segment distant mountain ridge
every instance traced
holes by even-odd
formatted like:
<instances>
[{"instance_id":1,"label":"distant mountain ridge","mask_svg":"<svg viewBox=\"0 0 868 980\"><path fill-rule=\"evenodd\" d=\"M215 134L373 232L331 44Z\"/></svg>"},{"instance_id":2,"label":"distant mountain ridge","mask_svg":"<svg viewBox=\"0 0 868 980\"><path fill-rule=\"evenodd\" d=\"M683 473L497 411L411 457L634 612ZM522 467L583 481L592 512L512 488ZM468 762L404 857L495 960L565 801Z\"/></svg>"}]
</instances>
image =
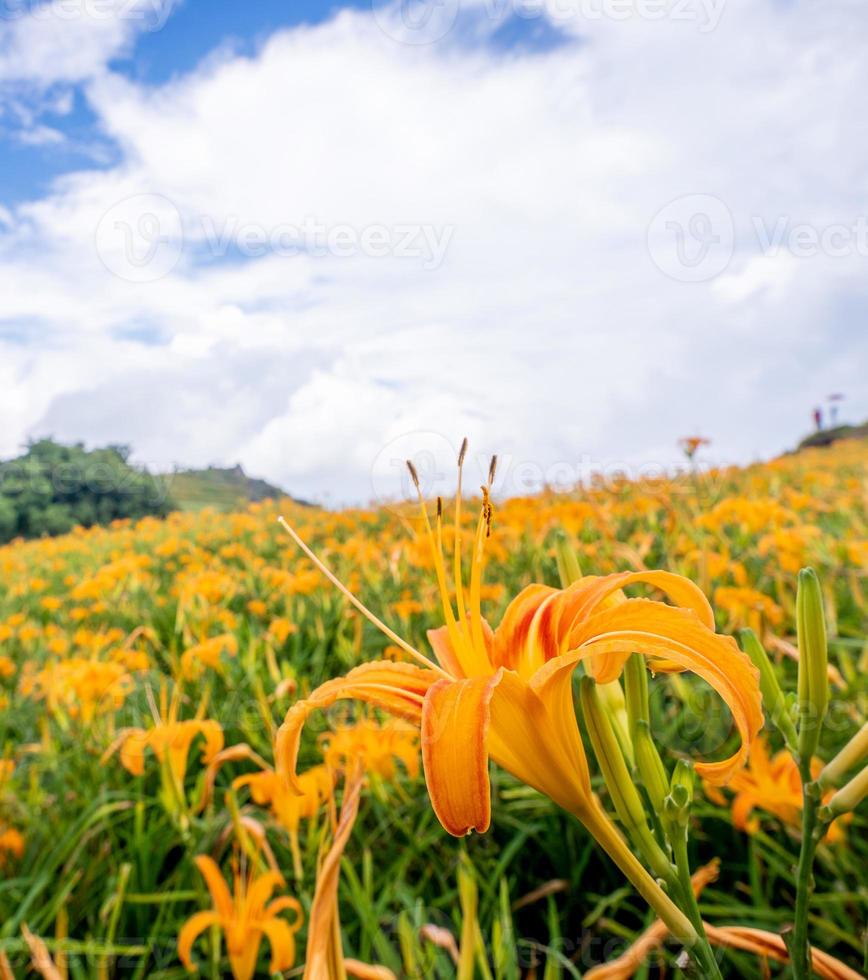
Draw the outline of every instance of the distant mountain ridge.
<instances>
[{"instance_id":1,"label":"distant mountain ridge","mask_svg":"<svg viewBox=\"0 0 868 980\"><path fill-rule=\"evenodd\" d=\"M213 466L203 469L179 469L173 472L162 474L159 478L166 486L174 503L181 510L194 511L209 507L225 511L242 508L249 503L270 499L291 498L304 505L308 502L293 498L285 490L262 479L249 477L240 464L233 467L224 468Z\"/></svg>"}]
</instances>

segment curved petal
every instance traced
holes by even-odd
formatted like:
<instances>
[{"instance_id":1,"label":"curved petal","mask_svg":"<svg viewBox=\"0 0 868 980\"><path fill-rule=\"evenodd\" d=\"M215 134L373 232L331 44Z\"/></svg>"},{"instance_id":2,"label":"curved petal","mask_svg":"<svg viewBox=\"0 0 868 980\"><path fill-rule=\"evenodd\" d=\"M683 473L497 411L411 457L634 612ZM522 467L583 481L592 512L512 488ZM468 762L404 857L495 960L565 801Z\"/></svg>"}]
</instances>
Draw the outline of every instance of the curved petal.
<instances>
[{"instance_id":1,"label":"curved petal","mask_svg":"<svg viewBox=\"0 0 868 980\"><path fill-rule=\"evenodd\" d=\"M356 667L343 677L326 682L314 691L310 696L291 707L277 733L275 747L276 770L287 779L298 793L304 792L296 777L296 766L301 732L307 719L314 711L328 708L338 700L347 699L362 700L419 725L421 721L423 700L428 690L439 677L433 671L408 663L377 661Z\"/></svg>"},{"instance_id":2,"label":"curved petal","mask_svg":"<svg viewBox=\"0 0 868 980\"><path fill-rule=\"evenodd\" d=\"M300 929L303 923L304 919L303 911L300 902L295 898L291 896L282 896L271 902L265 909L265 918L273 918L283 911L292 910L295 914L295 918L290 922L286 923L293 933Z\"/></svg>"},{"instance_id":3,"label":"curved petal","mask_svg":"<svg viewBox=\"0 0 868 980\"><path fill-rule=\"evenodd\" d=\"M490 823L490 787L488 771L487 735L490 717L489 704L502 672L495 675L454 681L440 680L429 689L424 702L421 725L421 742L423 766L433 809L444 828L454 836L464 836L472 830L486 831Z\"/></svg>"},{"instance_id":4,"label":"curved petal","mask_svg":"<svg viewBox=\"0 0 868 980\"><path fill-rule=\"evenodd\" d=\"M307 934L304 980L318 980L333 975L329 971L329 964L335 960L342 962L337 898L341 859L357 816L362 782L362 772L357 772L346 784L341 807L340 818L331 845L318 870L315 891L310 910Z\"/></svg>"},{"instance_id":5,"label":"curved petal","mask_svg":"<svg viewBox=\"0 0 868 980\"><path fill-rule=\"evenodd\" d=\"M562 671L570 672L580 660L602 653L614 658L614 663L621 663L629 653L639 652L647 656L668 659L703 678L723 699L729 708L742 740L739 750L726 761L696 764L696 773L714 784L724 783L746 761L750 745L763 723L758 673L748 658L730 638L713 633L691 612L650 600L632 599L590 617L576 633L578 649L549 662L534 676L533 685L540 695ZM602 682L614 679L616 672L597 677Z\"/></svg>"},{"instance_id":6,"label":"curved petal","mask_svg":"<svg viewBox=\"0 0 868 980\"><path fill-rule=\"evenodd\" d=\"M219 924L220 920L218 913L212 910L197 912L186 922L179 933L178 944L178 955L185 969L192 972L196 970L191 957L192 947L199 935L213 925Z\"/></svg>"},{"instance_id":7,"label":"curved petal","mask_svg":"<svg viewBox=\"0 0 868 980\"><path fill-rule=\"evenodd\" d=\"M198 855L195 859L195 863L203 877L210 893L216 910L221 918L228 919L232 917L233 911L233 901L227 885L217 864L208 855Z\"/></svg>"},{"instance_id":8,"label":"curved petal","mask_svg":"<svg viewBox=\"0 0 868 980\"><path fill-rule=\"evenodd\" d=\"M515 669L528 678L546 662L579 645L572 634L582 628L586 620L603 606L612 607L628 600L620 594L621 589L632 584L644 583L660 590L678 605L695 613L699 620L710 629L714 629L714 613L703 592L687 578L667 571L639 571L619 573L602 577L586 576L561 591L542 585L527 586L509 605L495 635L494 664Z\"/></svg>"},{"instance_id":9,"label":"curved petal","mask_svg":"<svg viewBox=\"0 0 868 980\"><path fill-rule=\"evenodd\" d=\"M284 920L274 918L261 923L260 927L270 942L271 950L271 959L269 970L271 974L286 971L294 965L295 959L295 943L294 932Z\"/></svg>"},{"instance_id":10,"label":"curved petal","mask_svg":"<svg viewBox=\"0 0 868 980\"><path fill-rule=\"evenodd\" d=\"M574 586L575 595L565 600L569 607L568 618L581 625L581 621L593 613L605 599L627 586L639 583L647 584L663 592L675 605L692 611L707 628L713 631L715 627L714 613L705 594L689 578L667 571L659 570L617 573L599 578L589 583L587 577ZM569 645L575 646L570 636Z\"/></svg>"}]
</instances>

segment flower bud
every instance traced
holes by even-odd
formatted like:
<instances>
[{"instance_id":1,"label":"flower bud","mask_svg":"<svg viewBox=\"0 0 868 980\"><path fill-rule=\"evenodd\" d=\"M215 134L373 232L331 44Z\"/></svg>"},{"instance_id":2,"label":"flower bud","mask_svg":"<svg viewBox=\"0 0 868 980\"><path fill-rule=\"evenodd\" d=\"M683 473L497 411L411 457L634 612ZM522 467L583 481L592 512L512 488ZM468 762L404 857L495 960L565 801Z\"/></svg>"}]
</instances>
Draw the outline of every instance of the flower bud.
<instances>
[{"instance_id":1,"label":"flower bud","mask_svg":"<svg viewBox=\"0 0 868 980\"><path fill-rule=\"evenodd\" d=\"M760 685L764 706L772 722L784 737L791 751L797 751L797 734L774 668L764 648L752 629L743 629L740 635L743 648L760 674Z\"/></svg>"},{"instance_id":2,"label":"flower bud","mask_svg":"<svg viewBox=\"0 0 868 980\"><path fill-rule=\"evenodd\" d=\"M602 705L595 680L585 675L580 682L580 698L583 715L592 745L607 787L619 819L629 829L647 826L646 813L639 794L627 768L620 746L609 719Z\"/></svg>"},{"instance_id":3,"label":"flower bud","mask_svg":"<svg viewBox=\"0 0 868 980\"><path fill-rule=\"evenodd\" d=\"M559 532L555 545L555 552L561 587L566 588L583 577L576 553L565 533Z\"/></svg>"},{"instance_id":4,"label":"flower bud","mask_svg":"<svg viewBox=\"0 0 868 980\"><path fill-rule=\"evenodd\" d=\"M864 769L833 795L821 812L821 817L829 820L854 810L868 794L868 765Z\"/></svg>"},{"instance_id":5,"label":"flower bud","mask_svg":"<svg viewBox=\"0 0 868 980\"><path fill-rule=\"evenodd\" d=\"M694 793L694 771L692 762L681 758L676 764L670 783L669 794L664 801L663 816L663 823L671 839L676 832L684 834L687 826Z\"/></svg>"},{"instance_id":6,"label":"flower bud","mask_svg":"<svg viewBox=\"0 0 868 980\"><path fill-rule=\"evenodd\" d=\"M818 577L812 568L804 568L799 574L796 609L799 655L799 670L798 677L799 719L798 746L801 765L808 766L817 746L829 699L827 642L822 593Z\"/></svg>"},{"instance_id":7,"label":"flower bud","mask_svg":"<svg viewBox=\"0 0 868 980\"><path fill-rule=\"evenodd\" d=\"M656 813L662 813L665 799L669 792L669 781L664 766L652 737L648 723L640 719L636 725L633 743L636 765L641 781L647 792L652 805Z\"/></svg>"},{"instance_id":8,"label":"flower bud","mask_svg":"<svg viewBox=\"0 0 868 980\"><path fill-rule=\"evenodd\" d=\"M868 759L868 722L866 722L859 731L822 770L819 777L819 781L822 787L826 788L833 785L848 771L867 759Z\"/></svg>"}]
</instances>

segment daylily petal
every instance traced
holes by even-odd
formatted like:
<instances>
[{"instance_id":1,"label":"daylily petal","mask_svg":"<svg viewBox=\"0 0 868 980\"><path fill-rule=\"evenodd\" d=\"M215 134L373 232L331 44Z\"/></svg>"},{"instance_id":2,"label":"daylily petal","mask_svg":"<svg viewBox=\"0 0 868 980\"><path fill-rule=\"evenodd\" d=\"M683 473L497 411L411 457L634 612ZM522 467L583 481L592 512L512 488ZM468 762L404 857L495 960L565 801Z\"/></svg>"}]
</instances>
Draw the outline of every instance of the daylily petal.
<instances>
[{"instance_id":1,"label":"daylily petal","mask_svg":"<svg viewBox=\"0 0 868 980\"><path fill-rule=\"evenodd\" d=\"M258 916L270 898L275 889L284 885L283 875L276 871L267 871L253 881L249 886L247 893L247 905L252 915Z\"/></svg>"},{"instance_id":2,"label":"daylily petal","mask_svg":"<svg viewBox=\"0 0 868 980\"><path fill-rule=\"evenodd\" d=\"M334 975L329 970L330 962L337 958L342 964L343 955L340 946L340 933L336 928L337 896L342 855L353 828L358 811L362 779L360 772L345 785L339 822L330 848L318 870L316 888L309 916L304 980L318 980ZM337 946L334 945L337 931Z\"/></svg>"},{"instance_id":3,"label":"daylily petal","mask_svg":"<svg viewBox=\"0 0 868 980\"><path fill-rule=\"evenodd\" d=\"M523 589L509 604L500 623L495 632L493 661L495 665L516 669L521 651L526 648L532 620L540 605L548 599L559 594L558 590L548 586L537 584L532 584Z\"/></svg>"},{"instance_id":4,"label":"daylily petal","mask_svg":"<svg viewBox=\"0 0 868 980\"><path fill-rule=\"evenodd\" d=\"M501 678L501 670L493 676L452 681L445 679L438 681L428 690L423 707L421 725L421 742L423 766L433 809L444 828L454 836L463 836L472 830L486 831L490 823L490 792L487 739L490 716L489 706L494 690Z\"/></svg>"},{"instance_id":5,"label":"daylily petal","mask_svg":"<svg viewBox=\"0 0 868 980\"><path fill-rule=\"evenodd\" d=\"M271 959L269 970L271 974L288 970L295 964L295 942L294 933L286 922L280 919L271 919L261 923L260 927L270 942L271 948Z\"/></svg>"},{"instance_id":6,"label":"daylily petal","mask_svg":"<svg viewBox=\"0 0 868 980\"><path fill-rule=\"evenodd\" d=\"M129 731L120 749L120 759L123 766L133 775L140 776L144 773L144 761L145 751L149 741L148 733L141 729L134 729Z\"/></svg>"},{"instance_id":7,"label":"daylily petal","mask_svg":"<svg viewBox=\"0 0 868 980\"><path fill-rule=\"evenodd\" d=\"M196 865L203 877L207 886L217 911L222 918L229 919L233 916L233 901L225 881L217 864L208 855L200 855L195 858Z\"/></svg>"},{"instance_id":8,"label":"daylily petal","mask_svg":"<svg viewBox=\"0 0 868 980\"><path fill-rule=\"evenodd\" d=\"M283 911L290 910L295 913L295 917L292 922L286 923L293 933L299 930L303 922L303 913L302 908L298 900L291 896L282 896L271 902L265 909L265 918L273 918Z\"/></svg>"},{"instance_id":9,"label":"daylily petal","mask_svg":"<svg viewBox=\"0 0 868 980\"><path fill-rule=\"evenodd\" d=\"M584 806L592 794L586 757L577 725L568 674L560 690L552 689L549 700L544 702L524 679L514 672L505 670L491 700L490 707L491 718L488 736L489 753L496 763L522 781L548 796L565 809L575 814Z\"/></svg>"},{"instance_id":10,"label":"daylily petal","mask_svg":"<svg viewBox=\"0 0 868 980\"><path fill-rule=\"evenodd\" d=\"M220 918L216 911L210 910L196 913L186 922L179 933L178 944L178 954L182 963L187 970L192 972L196 969L191 958L193 944L202 932L211 926L219 924Z\"/></svg>"},{"instance_id":11,"label":"daylily petal","mask_svg":"<svg viewBox=\"0 0 868 980\"><path fill-rule=\"evenodd\" d=\"M640 583L647 584L662 591L675 605L693 611L704 625L713 631L715 627L714 613L703 591L686 577L665 570L618 573L599 578L589 583L587 577L565 591L564 604L570 609L567 618L574 620L587 618L607 598L619 590L630 585ZM570 646L574 645L570 637Z\"/></svg>"},{"instance_id":12,"label":"daylily petal","mask_svg":"<svg viewBox=\"0 0 868 980\"><path fill-rule=\"evenodd\" d=\"M275 754L277 771L290 781L297 792L303 792L296 777L296 766L301 732L307 719L314 711L328 708L338 700L353 699L372 704L418 725L421 721L423 699L431 685L440 677L432 671L412 664L377 661L356 667L343 677L326 682L314 691L310 696L291 707L276 736Z\"/></svg>"},{"instance_id":13,"label":"daylily petal","mask_svg":"<svg viewBox=\"0 0 868 980\"><path fill-rule=\"evenodd\" d=\"M742 740L739 750L730 758L720 762L696 763L697 774L713 783L723 783L745 762L751 742L763 724L757 671L731 638L712 633L692 612L649 600L633 599L590 617L572 636L579 648L545 665L534 679L533 686L540 694L561 671L570 672L580 660L602 653L613 657L612 663L618 665L632 652L668 659L697 674L719 693L729 708ZM617 670L598 676L600 683L612 680L618 674Z\"/></svg>"},{"instance_id":14,"label":"daylily petal","mask_svg":"<svg viewBox=\"0 0 868 980\"><path fill-rule=\"evenodd\" d=\"M427 630L427 638L439 664L450 674L456 678L464 677L464 672L456 655L449 634L448 627L444 626L436 629Z\"/></svg>"}]
</instances>

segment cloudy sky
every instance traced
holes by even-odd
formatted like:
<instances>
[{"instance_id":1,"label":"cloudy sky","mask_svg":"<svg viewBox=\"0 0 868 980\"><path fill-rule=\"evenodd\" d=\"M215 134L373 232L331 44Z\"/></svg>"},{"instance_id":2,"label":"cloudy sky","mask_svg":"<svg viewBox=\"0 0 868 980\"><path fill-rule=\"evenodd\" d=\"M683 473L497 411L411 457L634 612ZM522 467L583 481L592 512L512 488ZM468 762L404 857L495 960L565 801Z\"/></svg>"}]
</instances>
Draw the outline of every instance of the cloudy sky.
<instances>
[{"instance_id":1,"label":"cloudy sky","mask_svg":"<svg viewBox=\"0 0 868 980\"><path fill-rule=\"evenodd\" d=\"M677 461L677 437L698 432L712 439L708 460L745 461L790 447L811 425L811 410L834 392L846 393L842 417L868 417L868 139L864 124L868 71L868 5L854 0L765 0L413 0L335 5L307 0L54 0L0 0L0 456L13 455L29 436L130 444L148 465L235 463L303 495L338 504L400 491L396 459L418 448L436 477L465 433L478 453L501 452L504 491L627 464L638 472Z\"/></svg>"}]
</instances>

